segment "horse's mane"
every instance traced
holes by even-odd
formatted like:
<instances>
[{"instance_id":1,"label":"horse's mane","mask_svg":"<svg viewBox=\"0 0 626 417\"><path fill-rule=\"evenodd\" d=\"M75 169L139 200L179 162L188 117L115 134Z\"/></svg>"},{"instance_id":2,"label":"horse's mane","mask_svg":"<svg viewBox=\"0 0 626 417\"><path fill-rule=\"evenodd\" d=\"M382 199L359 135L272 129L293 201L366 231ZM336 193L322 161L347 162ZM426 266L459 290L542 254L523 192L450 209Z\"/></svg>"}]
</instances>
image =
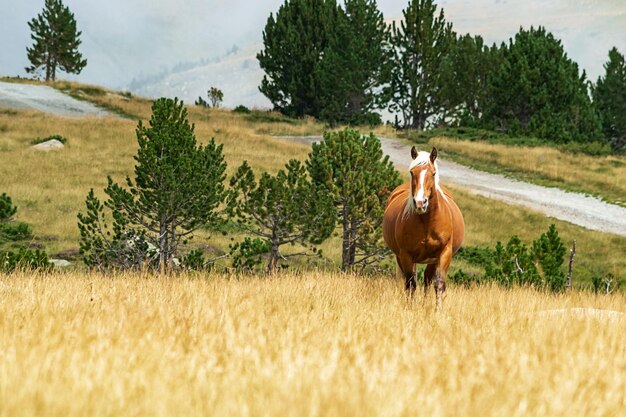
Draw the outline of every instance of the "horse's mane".
<instances>
[{"instance_id":1,"label":"horse's mane","mask_svg":"<svg viewBox=\"0 0 626 417\"><path fill-rule=\"evenodd\" d=\"M412 183L410 180L409 185L409 191L405 206L403 213L403 219L405 219L416 212L415 204L414 206L413 201L413 190ZM409 172L411 176L412 169L417 166L422 166L430 163L430 153L424 151L420 151L415 159L411 163L409 167ZM448 201L448 198L442 189L439 182L439 177L440 173L438 165L437 160L434 161L435 175L435 188L446 201Z\"/></svg>"}]
</instances>

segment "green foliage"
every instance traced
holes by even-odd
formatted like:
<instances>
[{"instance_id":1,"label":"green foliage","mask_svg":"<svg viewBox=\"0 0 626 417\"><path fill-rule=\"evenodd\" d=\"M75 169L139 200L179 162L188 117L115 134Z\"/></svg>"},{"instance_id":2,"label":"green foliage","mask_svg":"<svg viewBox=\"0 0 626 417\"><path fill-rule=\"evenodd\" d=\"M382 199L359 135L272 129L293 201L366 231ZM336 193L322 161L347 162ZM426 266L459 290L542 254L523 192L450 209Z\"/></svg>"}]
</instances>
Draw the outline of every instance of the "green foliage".
<instances>
[{"instance_id":1,"label":"green foliage","mask_svg":"<svg viewBox=\"0 0 626 417\"><path fill-rule=\"evenodd\" d=\"M210 107L209 103L206 101L200 96L195 102L194 104L198 106L205 107Z\"/></svg>"},{"instance_id":2,"label":"green foliage","mask_svg":"<svg viewBox=\"0 0 626 417\"><path fill-rule=\"evenodd\" d=\"M401 112L404 128L413 128L423 130L431 117L441 113L445 102L439 93L443 80L442 76L446 57L452 47L454 40L454 34L451 24L446 22L442 8L436 16L437 7L433 0L410 0L407 8L403 10L404 19L400 23L400 28L393 22L392 29L392 43L395 54L391 85L391 103L389 109L393 112Z\"/></svg>"},{"instance_id":3,"label":"green foliage","mask_svg":"<svg viewBox=\"0 0 626 417\"><path fill-rule=\"evenodd\" d=\"M286 254L280 251L282 245L298 243L311 249L314 254L319 253L312 245L318 244L330 236L334 228L334 216L332 202L323 189L312 184L308 179L305 167L298 160L291 160L286 165L284 170L279 170L275 176L263 172L257 183L251 167L245 161L230 180L231 190L227 202L227 209L230 216L236 219L243 230L256 236L269 246L266 271L272 272L276 270L279 258L285 259L289 257L308 254L304 252ZM232 250L246 251L241 256L245 258L249 251L259 247L258 242L250 241Z\"/></svg>"},{"instance_id":4,"label":"green foliage","mask_svg":"<svg viewBox=\"0 0 626 417\"><path fill-rule=\"evenodd\" d=\"M17 212L17 207L13 205L11 197L4 193L0 194L0 223L7 222L12 220L12 216Z\"/></svg>"},{"instance_id":5,"label":"green foliage","mask_svg":"<svg viewBox=\"0 0 626 417\"><path fill-rule=\"evenodd\" d=\"M597 83L593 91L594 103L599 112L602 122L602 128L605 135L615 149L622 150L626 149L626 62L623 55L616 48L612 48L609 52L609 61L604 64L605 72L604 76L598 78Z\"/></svg>"},{"instance_id":6,"label":"green foliage","mask_svg":"<svg viewBox=\"0 0 626 417\"><path fill-rule=\"evenodd\" d=\"M235 270L239 272L253 272L256 268L264 263L270 252L271 246L268 240L262 239L257 237L255 238L245 237L242 242L238 242L233 245L229 245L230 251L232 258L232 265Z\"/></svg>"},{"instance_id":7,"label":"green foliage","mask_svg":"<svg viewBox=\"0 0 626 417\"><path fill-rule=\"evenodd\" d=\"M189 124L183 103L176 100L162 98L153 103L149 128L139 122L136 131L139 148L136 156L135 179L126 178L127 190L109 179L105 192L109 199L104 203L111 211L113 219L113 235L106 231L102 205L91 191L86 199L87 215L79 214L79 228L81 232L81 250L87 264L95 266L112 264L122 268L135 266L153 257L153 252L159 256L159 270L170 271L179 244L201 226L218 221L217 207L225 196L224 184L226 164L222 154L222 145L216 145L213 139L205 146L197 145L193 126Z\"/></svg>"},{"instance_id":8,"label":"green foliage","mask_svg":"<svg viewBox=\"0 0 626 417\"><path fill-rule=\"evenodd\" d=\"M210 101L213 108L219 108L223 100L224 95L222 91L219 89L215 87L211 87L207 92Z\"/></svg>"},{"instance_id":9,"label":"green foliage","mask_svg":"<svg viewBox=\"0 0 626 417\"><path fill-rule=\"evenodd\" d=\"M238 113L248 114L251 113L251 110L247 107L244 105L237 105L233 110L233 112Z\"/></svg>"},{"instance_id":10,"label":"green foliage","mask_svg":"<svg viewBox=\"0 0 626 417\"><path fill-rule=\"evenodd\" d=\"M256 55L261 67L265 73L259 89L272 102L274 109L291 117L301 117L307 115L319 117L322 107L322 90L320 64L328 45L336 23L338 11L335 0L286 0L275 15L270 14L263 32L263 50Z\"/></svg>"},{"instance_id":11,"label":"green foliage","mask_svg":"<svg viewBox=\"0 0 626 417\"><path fill-rule=\"evenodd\" d=\"M532 135L558 143L593 141L602 138L599 119L590 101L588 84L584 70L580 75L577 64L568 58L559 40L542 27L535 29L531 26L530 30L521 29L507 45L503 44L498 50L499 58L488 78L488 91L489 97L484 109L483 124L488 127L514 134Z\"/></svg>"},{"instance_id":12,"label":"green foliage","mask_svg":"<svg viewBox=\"0 0 626 417\"><path fill-rule=\"evenodd\" d=\"M554 224L545 232L528 247L516 236L512 236L505 246L500 242L496 243L495 249L471 247L462 247L455 256L472 264L483 267L485 271L483 275L470 275L460 270L451 276L452 282L467 285L472 283L495 282L508 287L513 285L530 286L540 289L547 289L555 292L564 291L566 282L565 274L562 269L566 250L559 236Z\"/></svg>"},{"instance_id":13,"label":"green foliage","mask_svg":"<svg viewBox=\"0 0 626 417\"><path fill-rule=\"evenodd\" d=\"M29 225L25 223L21 222L0 222L0 243L5 242L15 242L23 240L31 239L33 236L32 231Z\"/></svg>"},{"instance_id":14,"label":"green foliage","mask_svg":"<svg viewBox=\"0 0 626 417\"><path fill-rule=\"evenodd\" d=\"M617 279L613 274L609 273L603 276L599 275L594 275L592 278L592 284L594 292L608 295L620 289L624 281Z\"/></svg>"},{"instance_id":15,"label":"green foliage","mask_svg":"<svg viewBox=\"0 0 626 417\"><path fill-rule=\"evenodd\" d=\"M437 124L450 125L459 124L463 126L473 126L478 124L487 100L487 82L488 76L495 63L496 58L495 47L490 49L484 43L482 37L467 34L458 38L454 36L449 50L443 59L441 67L439 98L442 104L441 114L437 115Z\"/></svg>"},{"instance_id":16,"label":"green foliage","mask_svg":"<svg viewBox=\"0 0 626 417\"><path fill-rule=\"evenodd\" d=\"M342 270L347 271L358 266L362 269L383 259L388 251L382 240L382 219L385 205L390 192L401 183L400 177L389 158L383 154L380 142L373 134L362 136L357 130L347 129L339 132L325 133L322 142L312 145L312 150L306 163L310 175L314 184L325 189L327 194L332 198L335 209L335 216L342 229Z\"/></svg>"},{"instance_id":17,"label":"green foliage","mask_svg":"<svg viewBox=\"0 0 626 417\"><path fill-rule=\"evenodd\" d=\"M80 252L86 265L102 271L107 271L112 269L127 270L133 269L138 270L144 268L157 269L159 265L159 254L157 248L146 240L145 230L129 228L129 222L120 212L115 210L111 200L106 201L106 207L112 210L112 224L110 228L104 211L105 207L95 195L92 188L86 198L86 213L78 213L80 236Z\"/></svg>"},{"instance_id":18,"label":"green foliage","mask_svg":"<svg viewBox=\"0 0 626 417\"><path fill-rule=\"evenodd\" d=\"M211 87L207 92L207 94L209 101L205 101L201 96L195 101L195 105L203 107L208 107L219 108L223 100L223 92L219 89L215 87Z\"/></svg>"},{"instance_id":19,"label":"green foliage","mask_svg":"<svg viewBox=\"0 0 626 417\"><path fill-rule=\"evenodd\" d=\"M16 270L33 270L48 271L54 267L49 261L47 254L43 251L38 249L33 250L27 248L21 247L16 251L0 251L0 272L6 273L10 273Z\"/></svg>"},{"instance_id":20,"label":"green foliage","mask_svg":"<svg viewBox=\"0 0 626 417\"><path fill-rule=\"evenodd\" d=\"M9 249L0 249L0 272L9 273L17 269L29 269L48 270L52 268L52 264L49 264L47 254L43 251L38 249L34 250L24 247L23 242L33 238L32 230L28 224L21 222L15 222L12 217L16 214L18 208L13 205L12 200L5 192L0 195L0 245L12 247Z\"/></svg>"},{"instance_id":21,"label":"green foliage","mask_svg":"<svg viewBox=\"0 0 626 417\"><path fill-rule=\"evenodd\" d=\"M181 264L185 269L199 271L203 270L207 270L210 268L211 262L206 259L203 251L200 247L187 253L181 260Z\"/></svg>"},{"instance_id":22,"label":"green foliage","mask_svg":"<svg viewBox=\"0 0 626 417\"><path fill-rule=\"evenodd\" d=\"M320 64L322 108L318 118L332 125L340 123L354 125L381 125L380 117L373 109L385 107L386 103L383 87L390 81L392 52L389 41L389 33L382 14L378 9L375 0L346 0L344 9L339 8L336 23L329 35L330 39Z\"/></svg>"},{"instance_id":23,"label":"green foliage","mask_svg":"<svg viewBox=\"0 0 626 417\"><path fill-rule=\"evenodd\" d=\"M78 50L81 40L79 39L81 32L77 31L76 22L68 7L64 6L61 0L45 0L45 6L43 11L28 23L31 31L31 37L34 43L31 47L26 49L31 66L26 68L27 73L37 73L41 68L45 68L45 81L55 80L57 69L69 73L79 74L87 63Z\"/></svg>"},{"instance_id":24,"label":"green foliage","mask_svg":"<svg viewBox=\"0 0 626 417\"><path fill-rule=\"evenodd\" d=\"M52 140L56 140L60 142L65 145L66 143L67 145L67 138L64 137L58 134L54 134L44 138L37 138L31 141L31 144L35 145L37 144L46 142Z\"/></svg>"},{"instance_id":25,"label":"green foliage","mask_svg":"<svg viewBox=\"0 0 626 417\"><path fill-rule=\"evenodd\" d=\"M565 256L566 250L559 236L555 225L551 224L547 232L542 234L537 240L533 241L532 248L533 257L539 268L539 271L542 277L543 284L551 290L556 292L565 289L566 279L564 272L561 269Z\"/></svg>"}]
</instances>

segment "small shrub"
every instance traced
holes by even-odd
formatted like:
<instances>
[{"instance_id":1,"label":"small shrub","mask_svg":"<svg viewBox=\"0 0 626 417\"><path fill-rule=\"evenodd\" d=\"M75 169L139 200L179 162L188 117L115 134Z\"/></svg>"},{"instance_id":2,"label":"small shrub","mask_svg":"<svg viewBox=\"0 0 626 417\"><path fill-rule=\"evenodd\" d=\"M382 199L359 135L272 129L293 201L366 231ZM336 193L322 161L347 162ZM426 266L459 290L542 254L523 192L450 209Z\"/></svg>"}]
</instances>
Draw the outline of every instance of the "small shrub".
<instances>
[{"instance_id":1,"label":"small shrub","mask_svg":"<svg viewBox=\"0 0 626 417\"><path fill-rule=\"evenodd\" d=\"M4 222L0 224L0 242L5 241L17 242L18 241L30 239L33 237L31 228L28 224L21 222Z\"/></svg>"},{"instance_id":2,"label":"small shrub","mask_svg":"<svg viewBox=\"0 0 626 417\"><path fill-rule=\"evenodd\" d=\"M237 105L233 110L233 112L238 113L242 113L246 114L251 113L251 110L247 107L243 105Z\"/></svg>"},{"instance_id":3,"label":"small shrub","mask_svg":"<svg viewBox=\"0 0 626 417\"><path fill-rule=\"evenodd\" d=\"M605 156L613 154L614 150L608 142L602 142L594 141L592 142L572 142L559 146L558 149L568 153L577 154L584 154L594 156Z\"/></svg>"},{"instance_id":4,"label":"small shrub","mask_svg":"<svg viewBox=\"0 0 626 417\"><path fill-rule=\"evenodd\" d=\"M0 271L7 273L22 269L47 271L52 269L53 265L49 261L47 254L43 251L38 249L34 250L22 247L15 251L4 251L0 252Z\"/></svg>"},{"instance_id":5,"label":"small shrub","mask_svg":"<svg viewBox=\"0 0 626 417\"><path fill-rule=\"evenodd\" d=\"M43 138L37 138L31 141L31 144L34 145L46 142L52 140L56 140L60 142L65 145L68 142L66 138L60 135L56 134L55 135L51 135L47 137Z\"/></svg>"},{"instance_id":6,"label":"small shrub","mask_svg":"<svg viewBox=\"0 0 626 417\"><path fill-rule=\"evenodd\" d=\"M0 194L0 222L7 222L12 220L12 216L16 213L17 209L13 204L11 198L5 193Z\"/></svg>"},{"instance_id":7,"label":"small shrub","mask_svg":"<svg viewBox=\"0 0 626 417\"><path fill-rule=\"evenodd\" d=\"M462 271L458 271L449 277L452 282L465 285L490 281L509 287L514 285L527 286L532 286L538 289L547 289L555 292L564 291L566 282L565 273L561 270L564 260L566 250L553 223L545 234L544 233L529 246L525 245L518 236L512 236L505 246L500 242L496 243L495 249L474 247L462 247L455 256L474 265L482 266L485 271L483 275L468 275Z\"/></svg>"},{"instance_id":8,"label":"small shrub","mask_svg":"<svg viewBox=\"0 0 626 417\"><path fill-rule=\"evenodd\" d=\"M622 282L616 278L613 274L609 273L603 276L597 275L592 276L592 283L594 292L608 295L612 293L621 287Z\"/></svg>"}]
</instances>

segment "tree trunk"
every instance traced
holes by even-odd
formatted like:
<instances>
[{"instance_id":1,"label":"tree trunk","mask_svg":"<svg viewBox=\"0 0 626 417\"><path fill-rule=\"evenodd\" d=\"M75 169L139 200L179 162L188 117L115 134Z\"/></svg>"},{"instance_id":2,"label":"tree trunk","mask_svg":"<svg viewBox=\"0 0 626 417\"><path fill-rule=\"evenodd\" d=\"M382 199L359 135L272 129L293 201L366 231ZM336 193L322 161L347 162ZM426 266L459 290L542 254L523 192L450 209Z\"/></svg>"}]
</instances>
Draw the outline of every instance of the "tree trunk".
<instances>
[{"instance_id":1,"label":"tree trunk","mask_svg":"<svg viewBox=\"0 0 626 417\"><path fill-rule=\"evenodd\" d=\"M168 244L168 233L167 226L165 216L162 215L161 217L159 233L159 272L164 275L166 271L167 260Z\"/></svg>"},{"instance_id":2,"label":"tree trunk","mask_svg":"<svg viewBox=\"0 0 626 417\"><path fill-rule=\"evenodd\" d=\"M268 263L267 266L266 271L268 274L272 274L276 272L278 260L279 251L278 250L279 247L277 243L273 242L272 241L272 246L269 255Z\"/></svg>"},{"instance_id":3,"label":"tree trunk","mask_svg":"<svg viewBox=\"0 0 626 417\"><path fill-rule=\"evenodd\" d=\"M348 271L350 265L349 261L350 257L350 223L348 217L348 211L347 204L344 202L342 210L342 214L343 220L342 224L343 228L342 245L342 271L344 272Z\"/></svg>"},{"instance_id":4,"label":"tree trunk","mask_svg":"<svg viewBox=\"0 0 626 417\"><path fill-rule=\"evenodd\" d=\"M356 249L357 231L356 226L353 221L352 223L351 221L350 228L350 240L349 245L350 243L349 252L349 265L350 267L355 264L356 256Z\"/></svg>"}]
</instances>

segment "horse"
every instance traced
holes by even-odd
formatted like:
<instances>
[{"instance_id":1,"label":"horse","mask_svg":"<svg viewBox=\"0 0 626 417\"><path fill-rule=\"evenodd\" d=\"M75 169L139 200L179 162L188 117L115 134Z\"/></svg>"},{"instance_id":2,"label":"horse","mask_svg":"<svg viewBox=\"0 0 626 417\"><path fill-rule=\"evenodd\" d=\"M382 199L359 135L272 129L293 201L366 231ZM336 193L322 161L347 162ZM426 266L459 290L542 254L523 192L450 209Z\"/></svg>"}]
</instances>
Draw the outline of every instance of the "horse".
<instances>
[{"instance_id":1,"label":"horse","mask_svg":"<svg viewBox=\"0 0 626 417\"><path fill-rule=\"evenodd\" d=\"M452 257L458 250L463 242L465 225L462 213L447 189L440 184L437 160L437 150L434 146L430 152L418 151L414 145L411 150L412 161L409 168L410 182L398 186L389 196L383 217L383 236L387 245L395 255L399 271L405 277L405 288L412 298L416 289L415 264L427 264L424 274L424 297L426 297L430 284L435 280L436 304L437 308L441 308L446 288L445 279Z\"/></svg>"}]
</instances>

